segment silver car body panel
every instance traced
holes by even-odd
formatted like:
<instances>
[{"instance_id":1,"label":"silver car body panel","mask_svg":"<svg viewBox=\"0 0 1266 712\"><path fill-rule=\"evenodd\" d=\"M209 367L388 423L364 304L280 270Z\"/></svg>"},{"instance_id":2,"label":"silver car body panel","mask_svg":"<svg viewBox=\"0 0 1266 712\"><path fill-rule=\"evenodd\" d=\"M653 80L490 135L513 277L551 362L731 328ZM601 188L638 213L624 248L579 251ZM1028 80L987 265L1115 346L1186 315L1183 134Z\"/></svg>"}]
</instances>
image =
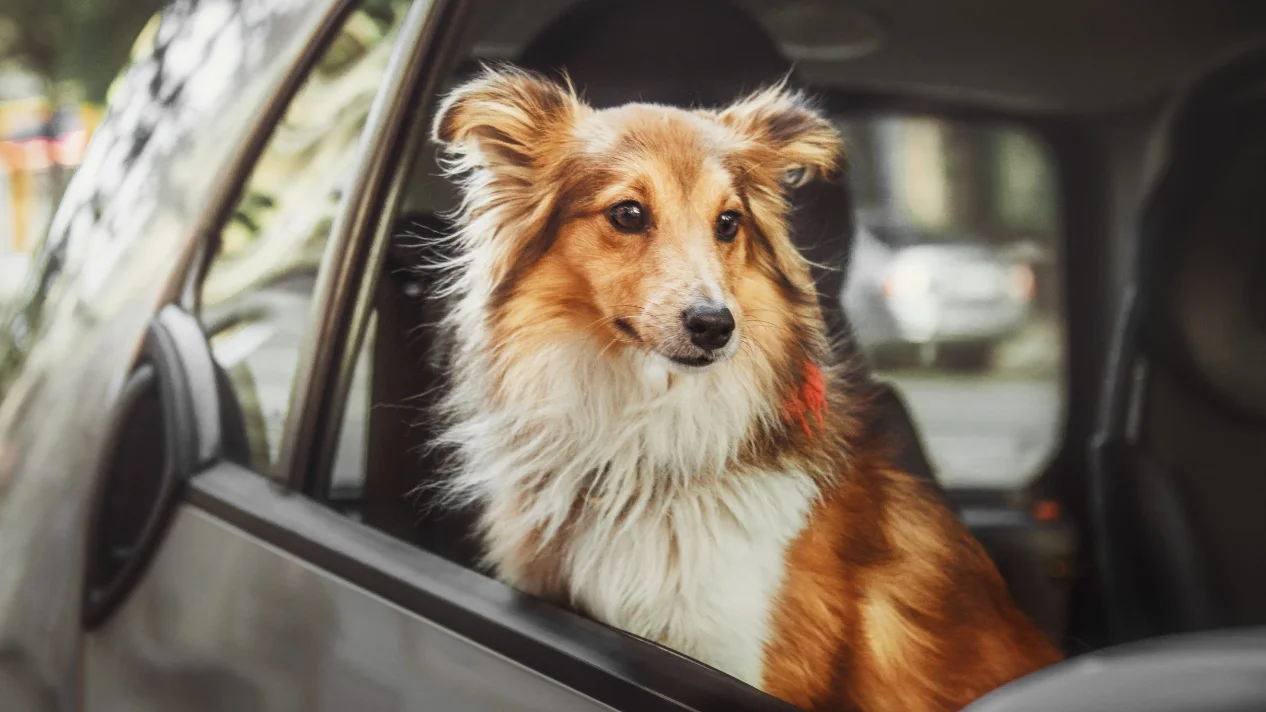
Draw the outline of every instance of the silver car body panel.
<instances>
[{"instance_id":1,"label":"silver car body panel","mask_svg":"<svg viewBox=\"0 0 1266 712\"><path fill-rule=\"evenodd\" d=\"M272 546L193 506L178 511L168 538L128 605L87 642L85 671L85 712L338 712L349 710L380 712L412 710L610 710L602 704Z\"/></svg>"},{"instance_id":2,"label":"silver car body panel","mask_svg":"<svg viewBox=\"0 0 1266 712\"><path fill-rule=\"evenodd\" d=\"M182 0L165 10L149 51L137 57L116 86L111 109L93 139L83 163L69 185L15 313L7 316L0 338L0 584L0 683L6 712L78 709L81 602L88 512L115 403L151 317L178 289L182 268L202 234L236 186L233 175L290 74L341 4L335 0Z\"/></svg>"}]
</instances>

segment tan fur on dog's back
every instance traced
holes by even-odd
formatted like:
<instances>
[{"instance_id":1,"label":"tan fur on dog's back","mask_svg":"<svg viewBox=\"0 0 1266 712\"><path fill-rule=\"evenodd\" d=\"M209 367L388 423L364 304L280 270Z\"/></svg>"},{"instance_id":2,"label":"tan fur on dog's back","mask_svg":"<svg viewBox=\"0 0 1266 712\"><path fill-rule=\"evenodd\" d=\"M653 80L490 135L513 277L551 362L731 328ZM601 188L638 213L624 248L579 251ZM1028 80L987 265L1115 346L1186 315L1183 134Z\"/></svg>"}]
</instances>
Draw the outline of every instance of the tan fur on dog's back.
<instances>
[{"instance_id":1,"label":"tan fur on dog's back","mask_svg":"<svg viewBox=\"0 0 1266 712\"><path fill-rule=\"evenodd\" d=\"M832 363L811 272L787 235L788 184L835 175L840 148L837 131L799 95L774 86L716 112L637 104L595 112L567 88L516 69L489 71L447 97L434 126L464 196L448 286L454 305L447 324L455 336L453 386L446 400L447 440L457 451L452 493L482 505L481 530L489 564L503 581L686 653L805 708L919 712L957 709L999 684L1059 659L1054 649L1015 607L987 556L954 515L915 479L891 469L882 444L861 436L870 413ZM688 310L698 303L722 305L733 315L733 337L703 350L682 325ZM638 220L619 223L613 210L636 205Z\"/></svg>"},{"instance_id":2,"label":"tan fur on dog's back","mask_svg":"<svg viewBox=\"0 0 1266 712\"><path fill-rule=\"evenodd\" d=\"M789 552L789 576L781 596L764 681L766 691L805 708L905 712L958 710L998 685L1061 659L1042 634L1016 609L990 560L964 526L940 504L921 482L867 458L857 463L856 474L826 496ZM861 517L873 523L859 528Z\"/></svg>"}]
</instances>

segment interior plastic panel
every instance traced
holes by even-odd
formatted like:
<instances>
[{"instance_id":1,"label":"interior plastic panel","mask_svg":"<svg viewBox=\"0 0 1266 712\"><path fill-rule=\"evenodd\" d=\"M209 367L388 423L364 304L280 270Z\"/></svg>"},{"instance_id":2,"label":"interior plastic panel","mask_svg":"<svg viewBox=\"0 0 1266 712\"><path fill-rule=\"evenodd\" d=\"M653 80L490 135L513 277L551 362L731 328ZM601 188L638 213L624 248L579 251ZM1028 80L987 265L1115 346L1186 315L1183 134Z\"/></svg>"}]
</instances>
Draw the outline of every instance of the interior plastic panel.
<instances>
[{"instance_id":1,"label":"interior plastic panel","mask_svg":"<svg viewBox=\"0 0 1266 712\"><path fill-rule=\"evenodd\" d=\"M1266 709L1266 627L1225 632L1174 636L1107 649L1098 653L1080 656L1002 687L966 708L965 712L1255 712Z\"/></svg>"}]
</instances>

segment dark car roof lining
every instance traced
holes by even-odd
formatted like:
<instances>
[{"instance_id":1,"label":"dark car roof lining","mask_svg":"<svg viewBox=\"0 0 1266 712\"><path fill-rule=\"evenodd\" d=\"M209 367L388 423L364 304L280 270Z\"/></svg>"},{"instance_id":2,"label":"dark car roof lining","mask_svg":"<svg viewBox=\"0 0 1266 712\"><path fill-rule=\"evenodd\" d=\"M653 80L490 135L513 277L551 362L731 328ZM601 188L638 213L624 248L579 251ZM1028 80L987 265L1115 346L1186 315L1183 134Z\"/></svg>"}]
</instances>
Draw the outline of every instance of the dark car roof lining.
<instances>
[{"instance_id":1,"label":"dark car roof lining","mask_svg":"<svg viewBox=\"0 0 1266 712\"><path fill-rule=\"evenodd\" d=\"M873 0L844 3L838 0L734 0L766 26L793 60L797 54L787 45L796 42L769 19L778 11L793 8L812 14L847 6L867 12L880 27L881 45L871 54L839 61L795 59L797 78L825 96L828 109L842 113L898 111L941 114L966 120L1001 118L1043 122L1075 117L1090 133L1099 133L1120 164L1115 166L1114 211L1130 220L1143 176L1128 176L1142 155L1123 146L1115 131L1133 135L1147 130L1168 98L1188 80L1220 62L1231 48L1247 47L1266 38L1266 3L1250 0L1071 0L1037 3L1002 0L958 0L951 9L939 0ZM578 0L473 0L457 55L465 61L515 61L530 42ZM432 170L415 171L407 198L411 211L444 210L453 204L448 184ZM421 165L435 165L427 157Z\"/></svg>"},{"instance_id":2,"label":"dark car roof lining","mask_svg":"<svg viewBox=\"0 0 1266 712\"><path fill-rule=\"evenodd\" d=\"M1266 4L1250 0L1071 0L1038 3L1009 0L854 0L737 0L738 4L759 19L780 43L804 81L825 88L940 98L1033 113L1088 114L1106 112L1151 100L1170 92L1192 70L1207 63L1228 48L1266 35ZM500 0L476 3L473 21L481 40L471 49L476 57L515 59L531 39L570 5L573 0ZM877 27L876 48L855 58L827 62L796 50L809 40L791 36L788 27L812 27L812 22L786 23L778 16L793 11L833 29L819 34L861 34ZM854 28L862 18L870 23L860 30Z\"/></svg>"}]
</instances>

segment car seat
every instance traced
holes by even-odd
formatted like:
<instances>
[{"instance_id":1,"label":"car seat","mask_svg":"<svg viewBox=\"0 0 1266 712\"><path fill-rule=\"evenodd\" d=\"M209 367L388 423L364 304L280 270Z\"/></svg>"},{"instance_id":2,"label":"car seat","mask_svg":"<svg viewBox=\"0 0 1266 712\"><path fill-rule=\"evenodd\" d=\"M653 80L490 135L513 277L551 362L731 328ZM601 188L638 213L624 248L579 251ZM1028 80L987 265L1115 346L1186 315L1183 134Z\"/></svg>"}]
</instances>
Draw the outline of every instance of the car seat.
<instances>
[{"instance_id":1,"label":"car seat","mask_svg":"<svg viewBox=\"0 0 1266 712\"><path fill-rule=\"evenodd\" d=\"M1097 572L1103 591L1111 634L1116 643L1179 631L1266 624L1266 430L1266 91L1266 47L1244 53L1200 79L1172 106L1161 135L1159 168L1141 219L1136 284L1122 306L1093 461L1091 484Z\"/></svg>"}]
</instances>

